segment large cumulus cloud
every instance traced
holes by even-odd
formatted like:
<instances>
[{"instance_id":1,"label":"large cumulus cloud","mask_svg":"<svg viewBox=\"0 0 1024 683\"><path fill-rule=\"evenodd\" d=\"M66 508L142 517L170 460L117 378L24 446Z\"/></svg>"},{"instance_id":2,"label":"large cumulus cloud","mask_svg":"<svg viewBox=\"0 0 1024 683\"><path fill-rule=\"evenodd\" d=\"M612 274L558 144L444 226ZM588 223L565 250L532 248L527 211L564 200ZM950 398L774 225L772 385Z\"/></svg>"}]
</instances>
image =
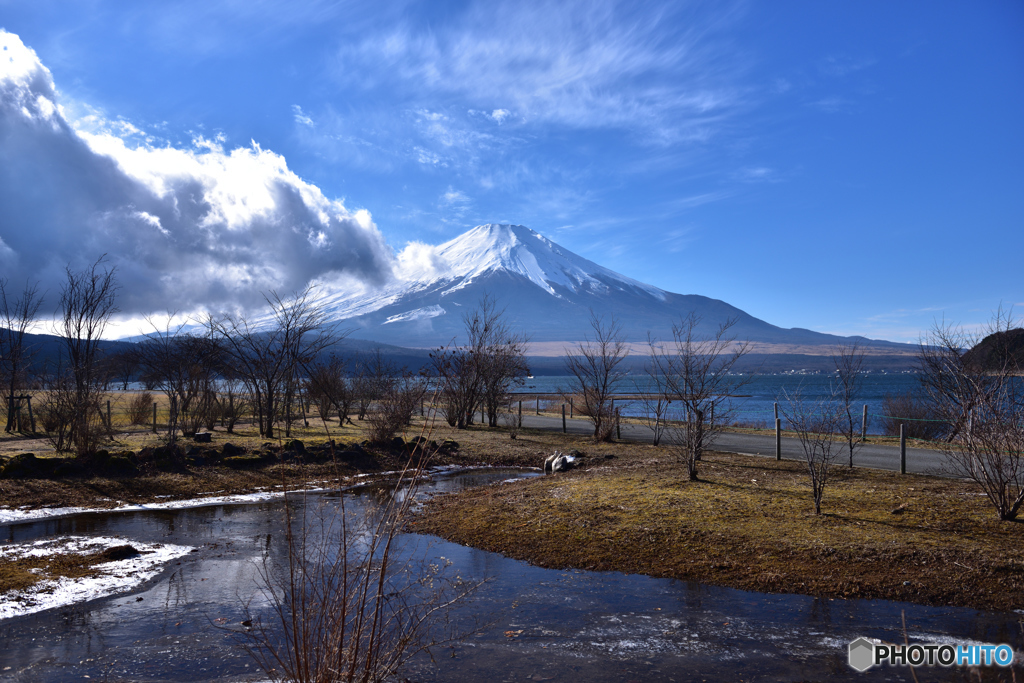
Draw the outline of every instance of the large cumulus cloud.
<instances>
[{"instance_id":1,"label":"large cumulus cloud","mask_svg":"<svg viewBox=\"0 0 1024 683\"><path fill-rule=\"evenodd\" d=\"M372 285L390 280L394 256L365 210L352 212L291 172L284 158L255 144L226 152L217 141L198 139L190 149L128 144L114 133L77 131L65 116L50 72L17 36L0 30L0 274L16 282L38 279L49 292L50 307L56 301L66 264L80 269L106 253L122 286L119 305L126 314L258 305L265 290L291 291L319 278L353 277Z\"/></svg>"}]
</instances>

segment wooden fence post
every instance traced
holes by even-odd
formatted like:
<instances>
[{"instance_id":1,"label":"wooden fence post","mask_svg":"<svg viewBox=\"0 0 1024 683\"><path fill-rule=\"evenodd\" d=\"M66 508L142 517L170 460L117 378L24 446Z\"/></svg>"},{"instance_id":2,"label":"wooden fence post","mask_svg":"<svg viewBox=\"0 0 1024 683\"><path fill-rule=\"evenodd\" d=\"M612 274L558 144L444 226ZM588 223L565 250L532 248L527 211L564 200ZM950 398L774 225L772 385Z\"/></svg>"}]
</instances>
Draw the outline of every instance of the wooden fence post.
<instances>
[{"instance_id":1,"label":"wooden fence post","mask_svg":"<svg viewBox=\"0 0 1024 683\"><path fill-rule=\"evenodd\" d=\"M153 410L152 431L157 434L157 404L154 400L153 406Z\"/></svg>"},{"instance_id":2,"label":"wooden fence post","mask_svg":"<svg viewBox=\"0 0 1024 683\"><path fill-rule=\"evenodd\" d=\"M540 398L539 395L536 399L536 415L540 415Z\"/></svg>"},{"instance_id":3,"label":"wooden fence post","mask_svg":"<svg viewBox=\"0 0 1024 683\"><path fill-rule=\"evenodd\" d=\"M567 433L566 416L565 404L563 403L561 407L562 415L562 423L563 433Z\"/></svg>"},{"instance_id":4,"label":"wooden fence post","mask_svg":"<svg viewBox=\"0 0 1024 683\"><path fill-rule=\"evenodd\" d=\"M781 420L777 417L775 420L776 454L776 460L779 461L782 459L781 454Z\"/></svg>"},{"instance_id":5,"label":"wooden fence post","mask_svg":"<svg viewBox=\"0 0 1024 683\"><path fill-rule=\"evenodd\" d=\"M867 404L864 404L863 409L862 421L861 440L866 442L866 435L868 415L868 408Z\"/></svg>"},{"instance_id":6,"label":"wooden fence post","mask_svg":"<svg viewBox=\"0 0 1024 683\"><path fill-rule=\"evenodd\" d=\"M900 425L900 474L906 474L906 442L904 425L902 422Z\"/></svg>"},{"instance_id":7,"label":"wooden fence post","mask_svg":"<svg viewBox=\"0 0 1024 683\"><path fill-rule=\"evenodd\" d=\"M32 398L30 395L26 397L27 401L29 418L31 431L32 433L36 433L36 426L34 417L32 409Z\"/></svg>"},{"instance_id":8,"label":"wooden fence post","mask_svg":"<svg viewBox=\"0 0 1024 683\"><path fill-rule=\"evenodd\" d=\"M774 417L777 422L779 419L779 415L778 402L774 402Z\"/></svg>"},{"instance_id":9,"label":"wooden fence post","mask_svg":"<svg viewBox=\"0 0 1024 683\"><path fill-rule=\"evenodd\" d=\"M570 419L572 419L574 415L574 404L572 399L570 399L569 404L569 408L570 412L569 415Z\"/></svg>"}]
</instances>

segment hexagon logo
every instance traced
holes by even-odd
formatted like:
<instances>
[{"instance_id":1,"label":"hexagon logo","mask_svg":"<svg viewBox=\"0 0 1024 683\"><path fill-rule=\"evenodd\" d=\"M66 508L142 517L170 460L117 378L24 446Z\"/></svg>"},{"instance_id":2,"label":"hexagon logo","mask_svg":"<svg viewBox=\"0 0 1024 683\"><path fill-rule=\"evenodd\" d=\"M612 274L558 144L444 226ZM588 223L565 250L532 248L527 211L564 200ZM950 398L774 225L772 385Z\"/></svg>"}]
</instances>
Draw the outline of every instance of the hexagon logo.
<instances>
[{"instance_id":1,"label":"hexagon logo","mask_svg":"<svg viewBox=\"0 0 1024 683\"><path fill-rule=\"evenodd\" d=\"M865 671L873 665L874 655L874 645L864 637L860 637L849 644L849 665L859 672Z\"/></svg>"}]
</instances>

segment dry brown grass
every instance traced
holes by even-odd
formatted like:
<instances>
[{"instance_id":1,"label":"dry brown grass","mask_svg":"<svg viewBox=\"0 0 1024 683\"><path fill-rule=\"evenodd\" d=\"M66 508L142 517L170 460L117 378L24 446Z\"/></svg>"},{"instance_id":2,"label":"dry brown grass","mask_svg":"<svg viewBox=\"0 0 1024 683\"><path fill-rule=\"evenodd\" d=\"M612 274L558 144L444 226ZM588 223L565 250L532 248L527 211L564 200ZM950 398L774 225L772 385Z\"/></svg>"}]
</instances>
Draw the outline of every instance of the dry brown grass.
<instances>
[{"instance_id":1,"label":"dry brown grass","mask_svg":"<svg viewBox=\"0 0 1024 683\"><path fill-rule=\"evenodd\" d=\"M434 500L416 529L544 566L641 573L767 592L790 592L837 597L880 598L932 604L1019 610L1024 603L1024 524L997 521L988 503L973 486L957 481L866 470L839 470L823 500L824 515L815 516L806 476L798 464L723 454L710 455L702 468L702 482L687 482L684 469L652 449L645 456L635 453L613 461L586 470L513 484L476 489Z\"/></svg>"}]
</instances>

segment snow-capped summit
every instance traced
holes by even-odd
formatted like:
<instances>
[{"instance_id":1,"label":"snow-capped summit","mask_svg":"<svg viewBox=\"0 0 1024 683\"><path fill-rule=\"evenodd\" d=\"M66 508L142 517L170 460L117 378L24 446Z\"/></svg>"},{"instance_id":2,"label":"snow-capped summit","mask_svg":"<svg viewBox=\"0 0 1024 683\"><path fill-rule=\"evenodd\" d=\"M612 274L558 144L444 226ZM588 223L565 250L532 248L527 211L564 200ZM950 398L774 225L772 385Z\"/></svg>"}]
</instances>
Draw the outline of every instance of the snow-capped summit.
<instances>
[{"instance_id":1,"label":"snow-capped summit","mask_svg":"<svg viewBox=\"0 0 1024 683\"><path fill-rule=\"evenodd\" d=\"M500 271L522 276L550 294L559 296L556 287L574 291L608 292L610 281L645 291L657 298L664 299L664 291L614 272L564 249L531 229L517 225L486 224L477 227L437 247L436 254L448 267L448 277L458 283L449 291L466 286L479 277Z\"/></svg>"},{"instance_id":2,"label":"snow-capped summit","mask_svg":"<svg viewBox=\"0 0 1024 683\"><path fill-rule=\"evenodd\" d=\"M441 245L410 244L397 256L394 281L361 295L337 291L325 300L333 318L355 328L352 337L412 347L430 347L461 339L464 333L463 315L475 309L486 293L505 311L505 320L537 342L576 342L591 334L590 312L616 317L629 341L644 342L649 334L660 340L670 339L673 324L692 311L700 316L707 331L713 332L722 321L736 319L732 332L739 338L766 343L810 345L834 344L841 338L800 329L787 330L768 324L724 302L703 296L675 294L612 271L568 250L536 232L520 225L480 225Z\"/></svg>"}]
</instances>

